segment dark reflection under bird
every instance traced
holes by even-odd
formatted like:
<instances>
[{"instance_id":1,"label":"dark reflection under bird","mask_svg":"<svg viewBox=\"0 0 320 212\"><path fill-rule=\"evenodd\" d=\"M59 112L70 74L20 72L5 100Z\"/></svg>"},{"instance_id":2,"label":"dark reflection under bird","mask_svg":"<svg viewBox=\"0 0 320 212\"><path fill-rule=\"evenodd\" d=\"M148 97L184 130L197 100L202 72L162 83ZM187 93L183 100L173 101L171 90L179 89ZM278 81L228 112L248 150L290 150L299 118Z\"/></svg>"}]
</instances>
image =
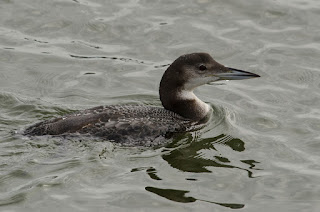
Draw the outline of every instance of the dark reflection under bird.
<instances>
[{"instance_id":1,"label":"dark reflection under bird","mask_svg":"<svg viewBox=\"0 0 320 212\"><path fill-rule=\"evenodd\" d=\"M235 138L229 135L222 134L215 137L200 139L197 140L197 142L191 142L192 138L188 141L187 140L188 145L184 146L177 144L177 147L175 141L174 141L167 146L168 150L168 153L163 154L162 157L165 160L174 168L178 169L185 172L192 172L196 173L211 172L209 168L212 167L226 168L237 169L242 170L247 172L249 178L254 178L253 173L254 170L260 170L257 168L255 168L255 164L260 162L253 160L240 160L244 166L243 168L233 164L228 157L228 155L221 155L217 150L215 146L218 145L223 145L227 146L232 150L237 152L241 152L245 151L245 143L241 139ZM214 151L218 154L212 158L206 158L200 155L201 150L205 149ZM176 140L179 144L179 139ZM171 147L174 150L170 150ZM247 168L248 164L250 167Z\"/></svg>"}]
</instances>

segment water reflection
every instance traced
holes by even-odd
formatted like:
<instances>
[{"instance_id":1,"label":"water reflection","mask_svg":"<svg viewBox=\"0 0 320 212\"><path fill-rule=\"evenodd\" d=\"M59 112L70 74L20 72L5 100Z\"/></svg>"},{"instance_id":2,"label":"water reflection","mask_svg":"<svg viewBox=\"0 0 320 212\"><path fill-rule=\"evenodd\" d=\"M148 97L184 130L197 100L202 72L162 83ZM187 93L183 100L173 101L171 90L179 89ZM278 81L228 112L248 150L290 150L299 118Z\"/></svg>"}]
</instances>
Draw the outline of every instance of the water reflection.
<instances>
[{"instance_id":1,"label":"water reflection","mask_svg":"<svg viewBox=\"0 0 320 212\"><path fill-rule=\"evenodd\" d=\"M203 200L197 199L193 197L188 197L184 195L190 192L189 191L181 190L167 189L163 189L152 187L146 187L145 189L148 191L156 194L167 199L177 202L186 203L190 203L194 202L198 200L216 204L233 209L239 209L244 207L244 205L243 204L225 203L221 203Z\"/></svg>"},{"instance_id":2,"label":"water reflection","mask_svg":"<svg viewBox=\"0 0 320 212\"><path fill-rule=\"evenodd\" d=\"M138 168L135 168L131 170L131 172L142 171L142 170L146 170L146 172L149 176L151 179L156 180L162 180L157 174L157 170L155 168L151 167L142 167Z\"/></svg>"},{"instance_id":3,"label":"water reflection","mask_svg":"<svg viewBox=\"0 0 320 212\"><path fill-rule=\"evenodd\" d=\"M236 152L241 152L245 151L245 142L240 139L231 137L233 136L222 134L215 137L202 139L196 136L196 140L190 133L177 138L163 150L164 153L162 157L170 166L184 172L201 173L210 173L213 167L237 169L242 170L247 172L249 178L253 178L253 170L259 170L255 167L258 162L254 160L239 160L247 169L233 164L231 159L227 158L230 152L226 155L218 151L218 145L223 145ZM232 203L222 203L211 201L198 199L189 195L185 195L190 192L187 190L181 190L162 188L148 186L144 189L172 201L184 203L189 203L197 201L203 201L234 209L239 209L244 207L244 204ZM152 180L163 180L157 174L157 170L152 167L145 167L141 168L132 169L132 172L145 170ZM194 178L187 178L188 181L198 181ZM205 154L208 150L210 154ZM216 152L216 154L212 154L212 153ZM235 164L239 164L237 161Z\"/></svg>"},{"instance_id":4,"label":"water reflection","mask_svg":"<svg viewBox=\"0 0 320 212\"><path fill-rule=\"evenodd\" d=\"M197 173L206 172L211 172L207 167L213 167L234 168L243 170L248 172L248 178L253 178L252 169L255 169L255 163L260 163L254 160L241 160L241 162L247 165L251 166L247 169L233 165L227 156L221 156L215 147L215 145L224 145L230 147L234 151L241 152L245 150L245 143L241 140L237 138L234 138L228 135L221 134L221 135L212 138L208 138L200 139L194 142L190 142L187 146L176 148L170 151L170 146L171 148L175 147L176 143L174 141L169 147L169 151L167 148L168 153L165 154L161 157L165 160L173 167L185 172L193 172ZM212 150L217 152L217 155L212 158L207 158L200 152L204 150Z\"/></svg>"}]
</instances>

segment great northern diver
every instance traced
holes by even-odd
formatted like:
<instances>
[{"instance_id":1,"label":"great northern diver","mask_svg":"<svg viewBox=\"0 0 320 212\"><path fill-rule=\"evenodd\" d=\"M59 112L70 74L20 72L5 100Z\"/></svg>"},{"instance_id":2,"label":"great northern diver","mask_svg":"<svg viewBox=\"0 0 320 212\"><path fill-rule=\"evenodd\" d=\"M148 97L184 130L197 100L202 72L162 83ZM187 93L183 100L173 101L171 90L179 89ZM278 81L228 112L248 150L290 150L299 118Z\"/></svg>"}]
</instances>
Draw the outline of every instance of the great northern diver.
<instances>
[{"instance_id":1,"label":"great northern diver","mask_svg":"<svg viewBox=\"0 0 320 212\"><path fill-rule=\"evenodd\" d=\"M210 106L198 98L193 92L196 87L216 81L221 80L238 80L259 77L259 75L248 72L226 67L218 63L208 53L194 53L181 56L174 61L167 69L163 75L160 84L159 92L161 101L164 108L152 106L132 105L121 105L101 106L81 111L68 115L50 120L43 121L27 128L24 133L26 135L36 136L45 135L76 135L83 134L113 141L124 145L137 146L149 146L158 145L164 142L167 137L175 133L191 131L201 128L208 120L212 112Z\"/></svg>"}]
</instances>

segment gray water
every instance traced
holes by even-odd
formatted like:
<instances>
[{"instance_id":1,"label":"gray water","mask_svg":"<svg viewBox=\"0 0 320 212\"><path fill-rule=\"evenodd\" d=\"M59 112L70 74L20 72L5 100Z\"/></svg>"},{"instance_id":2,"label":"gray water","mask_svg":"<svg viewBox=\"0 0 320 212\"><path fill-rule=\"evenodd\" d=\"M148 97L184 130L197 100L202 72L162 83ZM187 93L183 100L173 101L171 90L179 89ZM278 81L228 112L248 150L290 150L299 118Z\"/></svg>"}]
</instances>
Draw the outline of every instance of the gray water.
<instances>
[{"instance_id":1,"label":"gray water","mask_svg":"<svg viewBox=\"0 0 320 212\"><path fill-rule=\"evenodd\" d=\"M0 211L262 211L320 211L320 108L320 4L319 0L269 1L243 0L154 1L50 0L0 0ZM261 78L239 81L220 82L211 86L207 85L197 89L196 94L214 108L214 118L207 127L199 132L184 135L168 145L156 148L120 147L108 141L83 140L74 138L65 139L45 137L32 139L22 136L19 132L34 123L74 111L100 105L135 103L161 106L158 96L159 81L167 66L180 55L198 51L210 53L219 63L259 74Z\"/></svg>"}]
</instances>

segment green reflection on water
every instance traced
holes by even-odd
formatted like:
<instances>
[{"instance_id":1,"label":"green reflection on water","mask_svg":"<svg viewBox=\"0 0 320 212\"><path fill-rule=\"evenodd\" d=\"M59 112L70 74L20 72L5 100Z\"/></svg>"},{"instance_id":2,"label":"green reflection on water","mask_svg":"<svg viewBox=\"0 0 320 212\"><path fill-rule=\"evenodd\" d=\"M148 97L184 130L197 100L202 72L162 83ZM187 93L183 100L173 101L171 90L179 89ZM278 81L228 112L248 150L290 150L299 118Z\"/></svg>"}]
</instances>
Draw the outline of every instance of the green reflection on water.
<instances>
[{"instance_id":1,"label":"green reflection on water","mask_svg":"<svg viewBox=\"0 0 320 212\"><path fill-rule=\"evenodd\" d=\"M244 204L225 203L221 203L203 200L197 199L193 197L188 197L184 195L190 192L188 191L183 190L167 189L163 189L152 187L146 187L145 189L148 191L156 194L167 199L177 202L186 203L191 203L197 201L197 200L220 205L220 206L227 207L233 209L239 209L244 207Z\"/></svg>"},{"instance_id":2,"label":"green reflection on water","mask_svg":"<svg viewBox=\"0 0 320 212\"><path fill-rule=\"evenodd\" d=\"M217 151L214 145L217 144L222 144L229 147L234 151L241 152L245 150L245 143L241 140L237 138L233 138L228 135L221 134L221 135L211 138L199 139L183 147L172 150L162 156L171 166L185 172L193 172L197 173L206 172L212 172L207 168L210 167L235 168L247 171L250 178L253 178L253 174L250 170L235 166L231 164L228 158L220 155L213 158L204 158L199 152L207 149ZM254 163L260 163L253 160L242 160L241 162L245 163L250 165L250 169L254 167ZM169 148L175 146L174 142L168 146Z\"/></svg>"}]
</instances>

